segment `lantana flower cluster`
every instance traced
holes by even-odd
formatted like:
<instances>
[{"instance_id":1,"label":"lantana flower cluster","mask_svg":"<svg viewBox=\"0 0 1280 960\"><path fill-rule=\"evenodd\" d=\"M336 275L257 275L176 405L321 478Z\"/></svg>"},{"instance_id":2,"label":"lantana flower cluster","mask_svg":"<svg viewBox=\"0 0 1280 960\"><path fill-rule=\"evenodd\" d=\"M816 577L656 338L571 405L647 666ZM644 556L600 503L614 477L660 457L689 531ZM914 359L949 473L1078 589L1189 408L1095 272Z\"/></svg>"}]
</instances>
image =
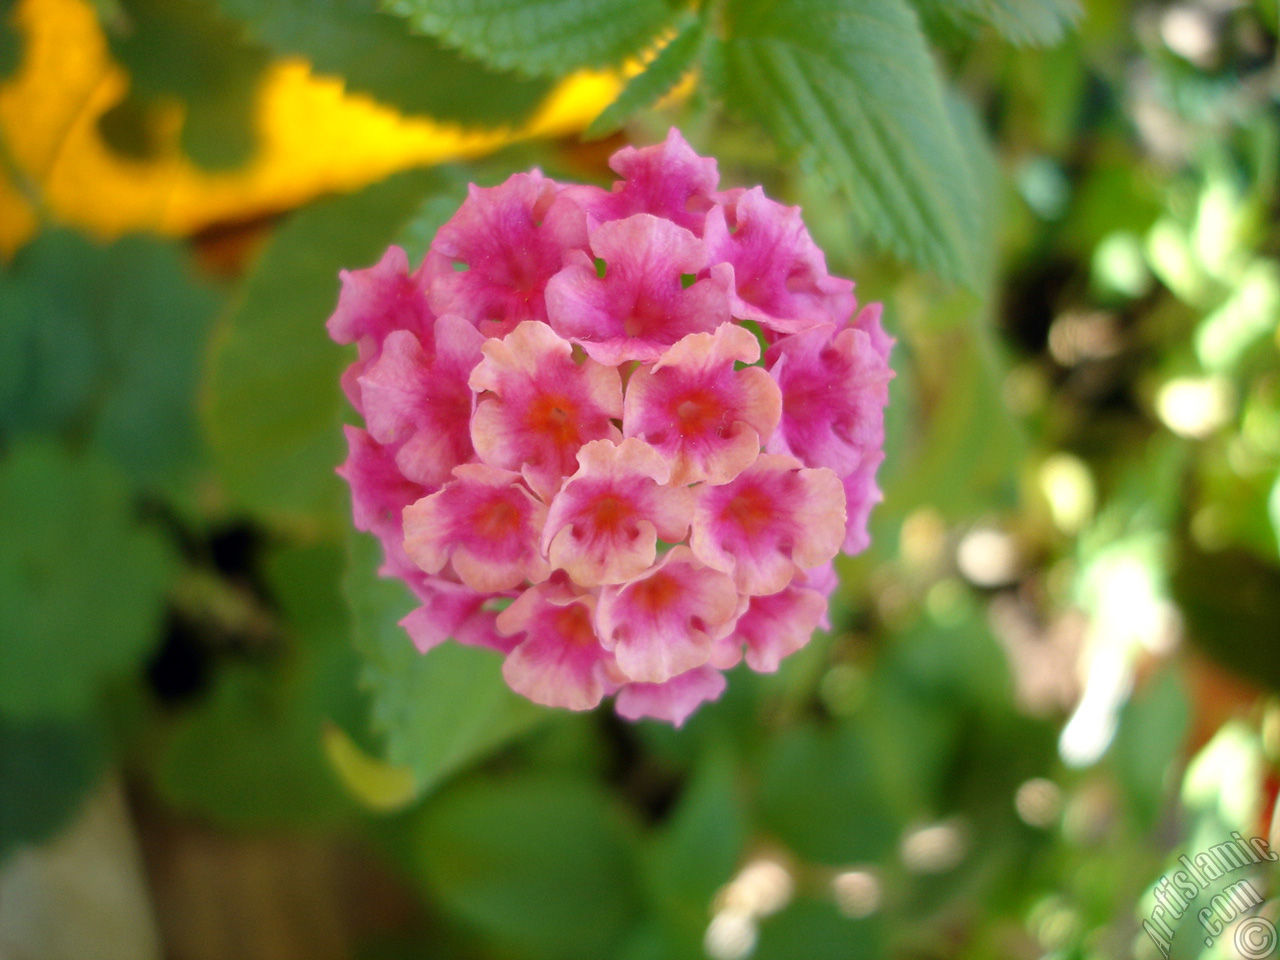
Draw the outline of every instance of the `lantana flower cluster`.
<instances>
[{"instance_id":1,"label":"lantana flower cluster","mask_svg":"<svg viewBox=\"0 0 1280 960\"><path fill-rule=\"evenodd\" d=\"M355 525L381 539L384 575L402 578L421 604L401 623L423 653L449 638L499 651L509 686L537 703L583 711L613 694L619 714L682 723L699 704L721 695L725 671L744 659L754 671L772 671L827 621L828 599L836 584L832 558L867 546L867 515L877 500L891 346L875 304L858 310L851 282L830 275L796 208L779 205L757 188L719 190L716 161L698 156L674 129L662 145L618 150L609 163L621 178L611 190L559 183L535 171L471 192L415 271L397 246L369 269L347 272L328 330L338 343L359 345L342 385L366 426L346 428L350 455L339 471L352 488Z\"/></svg>"}]
</instances>

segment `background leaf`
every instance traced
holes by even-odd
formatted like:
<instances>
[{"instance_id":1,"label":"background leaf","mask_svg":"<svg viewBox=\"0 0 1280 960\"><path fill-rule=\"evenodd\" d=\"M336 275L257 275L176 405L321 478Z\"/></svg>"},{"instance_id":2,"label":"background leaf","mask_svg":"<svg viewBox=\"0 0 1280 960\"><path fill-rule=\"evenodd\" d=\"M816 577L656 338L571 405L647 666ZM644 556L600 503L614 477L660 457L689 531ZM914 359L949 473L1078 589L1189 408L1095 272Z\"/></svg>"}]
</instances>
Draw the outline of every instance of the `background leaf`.
<instances>
[{"instance_id":1,"label":"background leaf","mask_svg":"<svg viewBox=\"0 0 1280 960\"><path fill-rule=\"evenodd\" d=\"M512 69L531 76L560 77L580 67L601 67L615 65L640 51L671 21L674 9L663 0L386 0L386 8L408 19L413 28L441 39L445 43L502 70Z\"/></svg>"},{"instance_id":2,"label":"background leaf","mask_svg":"<svg viewBox=\"0 0 1280 960\"><path fill-rule=\"evenodd\" d=\"M131 74L131 96L149 99L168 97L180 99L185 109L182 136L183 147L196 162L209 167L235 167L248 161L254 146L253 110L255 93L269 58L266 49L246 41L236 23L220 15L210 0L117 0L118 15L108 20L112 52Z\"/></svg>"},{"instance_id":3,"label":"background leaf","mask_svg":"<svg viewBox=\"0 0 1280 960\"><path fill-rule=\"evenodd\" d=\"M333 470L343 460L340 415L344 402L337 384L345 353L328 338L324 324L337 302L340 270L359 268L377 261L391 238L412 216L418 203L441 184L437 173L413 172L396 176L356 194L325 200L300 212L278 231L245 283L240 299L222 329L209 373L208 427L219 472L237 506L286 523L335 526L345 497Z\"/></svg>"},{"instance_id":4,"label":"background leaf","mask_svg":"<svg viewBox=\"0 0 1280 960\"><path fill-rule=\"evenodd\" d=\"M460 784L429 804L416 831L415 856L426 882L447 910L480 930L489 939L516 949L524 956L592 960L611 955L636 914L638 905L635 871L634 828L604 793L588 782L532 775L515 778L492 778Z\"/></svg>"},{"instance_id":5,"label":"background leaf","mask_svg":"<svg viewBox=\"0 0 1280 960\"><path fill-rule=\"evenodd\" d=\"M0 715L17 718L74 716L90 710L102 682L132 674L156 640L173 569L170 551L154 532L138 524L133 499L123 476L108 462L88 456L73 456L48 443L25 443L13 446L0 464L0 573Z\"/></svg>"},{"instance_id":6,"label":"background leaf","mask_svg":"<svg viewBox=\"0 0 1280 960\"><path fill-rule=\"evenodd\" d=\"M200 455L195 386L220 296L197 278L174 244L133 236L103 247L67 231L46 232L21 252L8 272L0 276L0 304L7 320L0 331L0 432L57 432L89 436L136 479L148 485L167 485L190 473Z\"/></svg>"},{"instance_id":7,"label":"background leaf","mask_svg":"<svg viewBox=\"0 0 1280 960\"><path fill-rule=\"evenodd\" d=\"M495 70L442 46L434 38L410 34L404 20L379 11L376 0L218 0L221 8L243 21L256 38L281 54L305 55L319 72L336 74L346 79L349 89L364 92L406 111L475 126L520 122L530 115L550 89L550 83Z\"/></svg>"},{"instance_id":8,"label":"background leaf","mask_svg":"<svg viewBox=\"0 0 1280 960\"><path fill-rule=\"evenodd\" d=\"M22 722L0 719L0 863L20 845L41 843L49 839L72 818L97 778L104 761L102 732L93 721L62 722L45 720Z\"/></svg>"},{"instance_id":9,"label":"background leaf","mask_svg":"<svg viewBox=\"0 0 1280 960\"><path fill-rule=\"evenodd\" d=\"M340 589L343 552L330 545L276 551L268 560L267 579L288 629L281 649L258 652L258 657L227 664L218 674L211 691L168 730L154 770L159 791L171 806L238 827L273 825L291 829L348 818L354 811L327 759L322 742L329 725L362 731L369 710L357 687L358 658L349 643L349 625Z\"/></svg>"}]
</instances>

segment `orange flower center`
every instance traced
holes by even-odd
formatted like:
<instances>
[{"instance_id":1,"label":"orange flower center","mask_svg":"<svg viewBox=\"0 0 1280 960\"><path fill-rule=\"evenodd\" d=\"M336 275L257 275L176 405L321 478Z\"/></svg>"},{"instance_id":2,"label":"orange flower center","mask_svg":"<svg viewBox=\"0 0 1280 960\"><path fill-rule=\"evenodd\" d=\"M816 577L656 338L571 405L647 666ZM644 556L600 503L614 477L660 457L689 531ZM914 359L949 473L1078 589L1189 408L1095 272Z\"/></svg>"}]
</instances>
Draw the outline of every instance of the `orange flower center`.
<instances>
[{"instance_id":1,"label":"orange flower center","mask_svg":"<svg viewBox=\"0 0 1280 960\"><path fill-rule=\"evenodd\" d=\"M634 587L633 600L645 612L656 612L668 608L677 597L680 589L677 579L660 571Z\"/></svg>"},{"instance_id":2,"label":"orange flower center","mask_svg":"<svg viewBox=\"0 0 1280 960\"><path fill-rule=\"evenodd\" d=\"M475 519L477 533L484 538L496 540L509 538L518 532L521 522L520 513L516 506L505 500L497 500L487 505L479 511Z\"/></svg>"},{"instance_id":3,"label":"orange flower center","mask_svg":"<svg viewBox=\"0 0 1280 960\"><path fill-rule=\"evenodd\" d=\"M555 614L554 631L568 643L581 646L593 645L597 642L589 611L582 603L572 603L562 608Z\"/></svg>"},{"instance_id":4,"label":"orange flower center","mask_svg":"<svg viewBox=\"0 0 1280 960\"><path fill-rule=\"evenodd\" d=\"M724 517L738 526L745 534L752 535L760 533L767 527L773 514L773 506L768 497L759 489L746 489L741 491L724 507Z\"/></svg>"},{"instance_id":5,"label":"orange flower center","mask_svg":"<svg viewBox=\"0 0 1280 960\"><path fill-rule=\"evenodd\" d=\"M530 417L530 426L535 432L552 437L559 445L576 441L578 437L578 428L576 422L576 407L569 399L562 396L549 395L537 398L532 407Z\"/></svg>"}]
</instances>

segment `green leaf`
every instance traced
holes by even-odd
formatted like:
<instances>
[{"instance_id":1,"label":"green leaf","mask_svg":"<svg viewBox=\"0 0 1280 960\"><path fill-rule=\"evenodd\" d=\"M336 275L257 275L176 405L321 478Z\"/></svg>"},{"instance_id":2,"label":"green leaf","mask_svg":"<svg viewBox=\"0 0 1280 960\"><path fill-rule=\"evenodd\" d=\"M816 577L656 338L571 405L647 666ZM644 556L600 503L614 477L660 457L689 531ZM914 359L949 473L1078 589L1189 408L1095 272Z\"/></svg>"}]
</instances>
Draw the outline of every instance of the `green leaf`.
<instances>
[{"instance_id":1,"label":"green leaf","mask_svg":"<svg viewBox=\"0 0 1280 960\"><path fill-rule=\"evenodd\" d=\"M41 843L52 838L74 815L97 778L103 763L103 738L96 723L39 721L23 723L0 720L0 862L19 845Z\"/></svg>"},{"instance_id":2,"label":"green leaf","mask_svg":"<svg viewBox=\"0 0 1280 960\"><path fill-rule=\"evenodd\" d=\"M376 261L419 203L441 183L439 176L428 171L401 174L360 192L320 202L299 212L279 230L245 282L242 296L221 332L211 364L208 411L209 432L218 471L237 505L271 520L310 526L334 522L346 497L333 471L343 457L339 416L343 406L338 376L350 357L328 339L324 324L337 302L340 269L365 267Z\"/></svg>"},{"instance_id":3,"label":"green leaf","mask_svg":"<svg viewBox=\"0 0 1280 960\"><path fill-rule=\"evenodd\" d=\"M631 79L618 97L594 120L585 133L587 139L600 138L617 130L634 114L653 105L674 88L687 72L693 68L702 53L705 34L702 21L691 13L686 13L678 22L676 36L662 48L645 70Z\"/></svg>"},{"instance_id":4,"label":"green leaf","mask_svg":"<svg viewBox=\"0 0 1280 960\"><path fill-rule=\"evenodd\" d=\"M840 915L832 903L809 898L799 899L778 915L763 921L758 948L753 953L754 960L791 960L796 957L808 960L868 960L886 955L882 925L878 918L851 920Z\"/></svg>"},{"instance_id":5,"label":"green leaf","mask_svg":"<svg viewBox=\"0 0 1280 960\"><path fill-rule=\"evenodd\" d=\"M865 735L855 727L847 725L837 730L822 730L812 726L796 727L775 740L760 765L760 800L762 820L769 830L800 856L819 863L836 865L877 860L895 849L902 826L898 812L891 807L880 786L874 753Z\"/></svg>"},{"instance_id":6,"label":"green leaf","mask_svg":"<svg viewBox=\"0 0 1280 960\"><path fill-rule=\"evenodd\" d=\"M318 72L342 75L351 90L363 92L406 111L460 123L493 125L523 121L534 111L550 89L549 82L522 78L510 73L498 72L441 45L435 38L410 34L403 19L378 11L377 0L217 0L226 12L244 21L255 37L280 53L306 56Z\"/></svg>"},{"instance_id":7,"label":"green leaf","mask_svg":"<svg viewBox=\"0 0 1280 960\"><path fill-rule=\"evenodd\" d=\"M194 812L232 826L289 825L329 821L354 808L327 763L322 746L323 722L297 688L306 681L273 671L238 665L224 670L207 700L186 714L170 733L157 762L156 785L167 803L180 810Z\"/></svg>"},{"instance_id":8,"label":"green leaf","mask_svg":"<svg viewBox=\"0 0 1280 960\"><path fill-rule=\"evenodd\" d=\"M500 658L493 652L447 643L424 655L418 652L399 621L415 606L402 582L377 577L378 547L372 536L353 532L346 590L351 606L357 648L364 658L363 682L372 697L373 727L386 738L386 757L391 763L412 768L423 792L431 789L453 774L521 734L545 715L541 709L513 693L502 678Z\"/></svg>"},{"instance_id":9,"label":"green leaf","mask_svg":"<svg viewBox=\"0 0 1280 960\"><path fill-rule=\"evenodd\" d=\"M440 187L422 202L395 238L395 243L405 249L410 263L418 263L422 261L440 228L457 212L463 202L467 199L469 179L473 176L482 187L486 185L471 166L450 166L437 169L443 179Z\"/></svg>"},{"instance_id":10,"label":"green leaf","mask_svg":"<svg viewBox=\"0 0 1280 960\"><path fill-rule=\"evenodd\" d=\"M1123 709L1112 750L1118 780L1124 787L1124 796L1145 830L1154 829L1162 813L1166 810L1171 791L1177 788L1179 768L1177 762L1186 738L1190 716L1188 696L1180 675L1180 667L1169 665L1148 680Z\"/></svg>"},{"instance_id":11,"label":"green leaf","mask_svg":"<svg viewBox=\"0 0 1280 960\"><path fill-rule=\"evenodd\" d=\"M235 167L248 161L254 146L255 93L269 57L265 49L245 41L237 24L221 16L209 0L117 0L120 16L107 24L113 54L130 73L131 96L147 100L176 97L186 106L181 141L193 160L206 167Z\"/></svg>"},{"instance_id":12,"label":"green leaf","mask_svg":"<svg viewBox=\"0 0 1280 960\"><path fill-rule=\"evenodd\" d=\"M42 234L23 248L0 280L0 414L0 432L9 436L28 432L44 433L63 430L85 422L104 367L103 353L93 319L98 293L89 265L98 259L98 248L77 234L59 231Z\"/></svg>"},{"instance_id":13,"label":"green leaf","mask_svg":"<svg viewBox=\"0 0 1280 960\"><path fill-rule=\"evenodd\" d=\"M1207 554L1189 543L1183 543L1170 580L1174 596L1185 618L1189 639L1220 664L1252 682L1274 691L1280 689L1280 647L1272 643L1259 643L1258 638L1273 636L1280 619L1280 568L1244 550L1230 549Z\"/></svg>"},{"instance_id":14,"label":"green leaf","mask_svg":"<svg viewBox=\"0 0 1280 960\"><path fill-rule=\"evenodd\" d=\"M518 950L520 956L592 960L612 956L637 912L634 826L594 784L565 778L527 776L479 779L456 786L428 805L416 834L415 856L427 885L444 908L481 931L492 942Z\"/></svg>"},{"instance_id":15,"label":"green leaf","mask_svg":"<svg viewBox=\"0 0 1280 960\"><path fill-rule=\"evenodd\" d=\"M176 480L196 461L199 448L195 387L219 297L196 280L176 245L134 236L103 247L70 232L45 232L21 251L8 274L0 275L0 358L0 433L65 432L89 435L135 478L150 485Z\"/></svg>"},{"instance_id":16,"label":"green leaf","mask_svg":"<svg viewBox=\"0 0 1280 960\"><path fill-rule=\"evenodd\" d=\"M149 239L126 238L106 250L102 264L104 295L102 322L107 382L96 424L95 440L133 475L145 481L170 479L196 462L201 445L196 407L196 389L214 317L222 301L211 289L196 282L187 263L174 246Z\"/></svg>"},{"instance_id":17,"label":"green leaf","mask_svg":"<svg viewBox=\"0 0 1280 960\"><path fill-rule=\"evenodd\" d=\"M22 45L13 16L17 0L0 0L0 79L4 79L16 69L20 60Z\"/></svg>"},{"instance_id":18,"label":"green leaf","mask_svg":"<svg viewBox=\"0 0 1280 960\"><path fill-rule=\"evenodd\" d=\"M995 341L989 324L979 319L934 338L932 365L938 382L930 384L928 409L907 450L894 451L888 462L900 465L886 481L886 512L905 512L925 502L933 506L949 518L963 519L991 509L1013 506L1017 495L1016 477L1028 441L1021 425L1010 412L1001 393L1007 367L1000 345ZM913 399L907 378L918 371L904 365L891 387L890 417L901 417ZM917 387L916 394L926 394L925 388Z\"/></svg>"},{"instance_id":19,"label":"green leaf","mask_svg":"<svg viewBox=\"0 0 1280 960\"><path fill-rule=\"evenodd\" d=\"M276 551L268 559L266 575L273 596L279 604L286 651L265 664L235 664L220 673L208 698L183 715L170 731L156 762L155 773L159 790L169 804L235 826L288 825L328 822L352 813L354 805L343 792L323 750L323 735L330 724L357 731L367 715L367 706L357 688L358 658L349 643L348 620L341 594L342 550L330 545Z\"/></svg>"},{"instance_id":20,"label":"green leaf","mask_svg":"<svg viewBox=\"0 0 1280 960\"><path fill-rule=\"evenodd\" d=\"M735 0L727 6L727 37L719 52L718 84L730 108L755 121L788 153L813 156L837 187L845 191L865 228L884 246L951 279L971 283L974 270L972 225L981 219L972 175L945 106L940 78L914 13L904 0Z\"/></svg>"},{"instance_id":21,"label":"green leaf","mask_svg":"<svg viewBox=\"0 0 1280 960\"><path fill-rule=\"evenodd\" d=\"M530 76L561 77L580 67L610 67L639 52L673 19L673 8L664 0L384 0L385 8L408 19L411 26L501 70L511 69Z\"/></svg>"},{"instance_id":22,"label":"green leaf","mask_svg":"<svg viewBox=\"0 0 1280 960\"><path fill-rule=\"evenodd\" d=\"M657 901L694 944L699 943L707 920L706 911L717 890L729 881L741 861L749 829L743 795L731 755L720 747L711 746L693 772L673 812L645 849L646 876Z\"/></svg>"},{"instance_id":23,"label":"green leaf","mask_svg":"<svg viewBox=\"0 0 1280 960\"><path fill-rule=\"evenodd\" d=\"M1075 0L914 0L923 12L943 14L962 25L984 22L991 25L1007 39L1015 44L1039 46L1056 44L1081 15L1080 4Z\"/></svg>"},{"instance_id":24,"label":"green leaf","mask_svg":"<svg viewBox=\"0 0 1280 960\"><path fill-rule=\"evenodd\" d=\"M128 484L110 463L89 457L73 456L50 444L23 443L12 447L0 467L0 591L0 717L65 717L86 711L104 683L135 671L157 637L174 564L166 546L153 532L138 525Z\"/></svg>"}]
</instances>

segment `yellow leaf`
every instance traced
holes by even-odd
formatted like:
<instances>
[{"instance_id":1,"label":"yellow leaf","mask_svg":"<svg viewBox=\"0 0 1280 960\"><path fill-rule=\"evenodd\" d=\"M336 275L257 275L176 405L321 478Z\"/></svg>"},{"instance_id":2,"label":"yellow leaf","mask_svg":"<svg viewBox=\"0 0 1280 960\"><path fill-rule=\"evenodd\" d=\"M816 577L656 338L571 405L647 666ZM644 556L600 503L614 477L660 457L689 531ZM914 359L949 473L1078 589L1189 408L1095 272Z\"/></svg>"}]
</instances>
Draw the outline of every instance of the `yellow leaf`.
<instances>
[{"instance_id":1,"label":"yellow leaf","mask_svg":"<svg viewBox=\"0 0 1280 960\"><path fill-rule=\"evenodd\" d=\"M375 811L387 813L402 809L414 800L418 793L417 784L409 768L395 766L379 759L371 757L359 748L346 733L335 725L326 725L323 736L324 750L331 764L350 793L364 806Z\"/></svg>"},{"instance_id":2,"label":"yellow leaf","mask_svg":"<svg viewBox=\"0 0 1280 960\"><path fill-rule=\"evenodd\" d=\"M271 65L257 94L256 118L260 144L247 166L230 172L208 172L196 167L178 148L181 113L166 116L163 144L155 160L132 160L112 153L98 132L98 119L126 95L129 77L110 57L106 41L89 0L21 0L14 14L26 41L18 73L0 87L0 130L17 173L38 192L43 212L55 222L71 225L106 238L137 229L181 236L220 221L244 219L291 208L325 192L355 190L403 169L479 156L521 139L563 135L583 129L618 93L623 82L620 73L583 71L567 77L553 90L528 124L516 129L470 130L426 118L405 116L364 96L347 93L340 79L314 75L305 60L285 59ZM35 210L0 172L0 253L11 254L36 228Z\"/></svg>"}]
</instances>

